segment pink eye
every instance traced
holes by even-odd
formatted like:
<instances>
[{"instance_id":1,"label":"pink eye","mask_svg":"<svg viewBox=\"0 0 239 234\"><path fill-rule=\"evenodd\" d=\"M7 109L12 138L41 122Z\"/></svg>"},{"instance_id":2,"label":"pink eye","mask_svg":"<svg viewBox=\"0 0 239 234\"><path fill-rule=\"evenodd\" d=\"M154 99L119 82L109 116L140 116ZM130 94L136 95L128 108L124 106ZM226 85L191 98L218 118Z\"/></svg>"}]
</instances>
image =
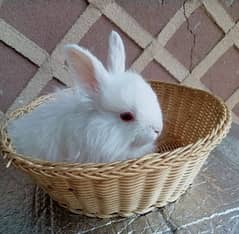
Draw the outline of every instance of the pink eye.
<instances>
[{"instance_id":1,"label":"pink eye","mask_svg":"<svg viewBox=\"0 0 239 234\"><path fill-rule=\"evenodd\" d=\"M125 121L126 122L134 120L134 117L132 113L128 112L123 112L125 113L121 113L120 116L121 120Z\"/></svg>"}]
</instances>

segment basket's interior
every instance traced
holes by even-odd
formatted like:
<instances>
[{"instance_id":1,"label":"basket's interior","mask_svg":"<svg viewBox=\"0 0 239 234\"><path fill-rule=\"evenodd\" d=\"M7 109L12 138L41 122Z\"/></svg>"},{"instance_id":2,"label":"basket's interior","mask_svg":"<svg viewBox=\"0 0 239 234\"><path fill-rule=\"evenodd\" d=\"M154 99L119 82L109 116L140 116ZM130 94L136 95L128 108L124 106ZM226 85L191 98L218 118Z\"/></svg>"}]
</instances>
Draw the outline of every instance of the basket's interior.
<instances>
[{"instance_id":1,"label":"basket's interior","mask_svg":"<svg viewBox=\"0 0 239 234\"><path fill-rule=\"evenodd\" d=\"M196 90L187 87L165 84L163 85L157 82L152 82L151 84L158 96L163 113L164 123L164 128L163 133L158 141L158 152L164 152L193 143L211 133L216 127L220 121L225 116L224 109L220 102L215 98L204 91Z\"/></svg>"}]
</instances>

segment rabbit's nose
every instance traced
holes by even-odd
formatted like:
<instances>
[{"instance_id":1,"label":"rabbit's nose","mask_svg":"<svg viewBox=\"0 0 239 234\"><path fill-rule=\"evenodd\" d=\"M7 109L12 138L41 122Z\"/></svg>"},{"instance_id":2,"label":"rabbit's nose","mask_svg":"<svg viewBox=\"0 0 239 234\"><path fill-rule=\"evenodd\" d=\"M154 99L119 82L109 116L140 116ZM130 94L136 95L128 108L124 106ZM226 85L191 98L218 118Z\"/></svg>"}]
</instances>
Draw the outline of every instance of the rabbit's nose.
<instances>
[{"instance_id":1,"label":"rabbit's nose","mask_svg":"<svg viewBox=\"0 0 239 234\"><path fill-rule=\"evenodd\" d=\"M161 131L160 129L155 127L151 126L152 131L157 135L159 135Z\"/></svg>"},{"instance_id":2,"label":"rabbit's nose","mask_svg":"<svg viewBox=\"0 0 239 234\"><path fill-rule=\"evenodd\" d=\"M160 130L156 128L152 128L152 129L154 132L155 133L158 135L160 132Z\"/></svg>"},{"instance_id":3,"label":"rabbit's nose","mask_svg":"<svg viewBox=\"0 0 239 234\"><path fill-rule=\"evenodd\" d=\"M157 134L159 134L159 130L155 130L153 131Z\"/></svg>"}]
</instances>

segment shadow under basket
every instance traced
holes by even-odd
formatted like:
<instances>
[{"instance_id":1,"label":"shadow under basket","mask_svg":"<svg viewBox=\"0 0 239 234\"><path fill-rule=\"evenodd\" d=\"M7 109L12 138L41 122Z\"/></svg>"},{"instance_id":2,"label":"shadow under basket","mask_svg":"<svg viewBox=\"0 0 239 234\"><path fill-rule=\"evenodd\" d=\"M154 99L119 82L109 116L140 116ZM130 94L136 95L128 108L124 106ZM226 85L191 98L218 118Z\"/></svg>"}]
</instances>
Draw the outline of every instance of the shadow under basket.
<instances>
[{"instance_id":1,"label":"shadow under basket","mask_svg":"<svg viewBox=\"0 0 239 234\"><path fill-rule=\"evenodd\" d=\"M178 199L180 195L184 193L195 177L209 154L214 148L228 133L231 123L230 113L224 103L217 98L204 91L177 85L154 81L150 81L151 85L159 97L164 117L164 131L158 142L158 152L137 159L120 162L97 164L83 164L55 163L37 160L16 153L6 132L6 126L9 119L17 118L32 110L39 105L51 99L51 95L40 97L28 105L11 113L7 120L1 125L1 149L3 156L8 162L7 166L13 165L26 173L57 202L62 206L73 212L103 218L115 216L128 216L138 213L145 213L156 207L161 207Z\"/></svg>"}]
</instances>

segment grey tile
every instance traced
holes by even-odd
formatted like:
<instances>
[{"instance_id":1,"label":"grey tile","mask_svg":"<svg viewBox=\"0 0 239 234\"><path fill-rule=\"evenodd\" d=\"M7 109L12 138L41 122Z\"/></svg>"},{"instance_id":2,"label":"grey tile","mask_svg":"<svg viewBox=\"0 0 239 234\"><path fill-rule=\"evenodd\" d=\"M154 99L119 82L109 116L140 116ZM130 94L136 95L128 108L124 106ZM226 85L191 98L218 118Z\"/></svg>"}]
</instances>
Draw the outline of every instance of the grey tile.
<instances>
[{"instance_id":1,"label":"grey tile","mask_svg":"<svg viewBox=\"0 0 239 234\"><path fill-rule=\"evenodd\" d=\"M154 60L148 64L142 72L142 74L145 79L152 80L158 80L164 82L174 83L178 83L178 81L171 75L159 64Z\"/></svg>"},{"instance_id":2,"label":"grey tile","mask_svg":"<svg viewBox=\"0 0 239 234\"><path fill-rule=\"evenodd\" d=\"M66 85L56 78L53 77L41 91L39 95L39 96L44 95L48 95L46 94L52 93L65 88L67 87Z\"/></svg>"},{"instance_id":3,"label":"grey tile","mask_svg":"<svg viewBox=\"0 0 239 234\"><path fill-rule=\"evenodd\" d=\"M238 70L239 50L235 47L233 46L227 50L215 63L213 66L211 66L201 79L202 83L204 83L214 94L223 98L223 100L227 100L236 90L238 88L239 88Z\"/></svg>"},{"instance_id":4,"label":"grey tile","mask_svg":"<svg viewBox=\"0 0 239 234\"><path fill-rule=\"evenodd\" d=\"M163 209L164 214L168 221L175 225L178 233L238 233L239 221L239 163L238 154L239 150L238 141L231 132L225 140L217 147L209 157L190 189L176 202L164 208Z\"/></svg>"},{"instance_id":5,"label":"grey tile","mask_svg":"<svg viewBox=\"0 0 239 234\"><path fill-rule=\"evenodd\" d=\"M125 33L117 26L106 17L105 16L101 16L96 22L89 30L80 41L79 45L86 48L92 53L99 59L100 59L105 66L107 65L108 42L108 37L112 30L118 32L122 39L125 47L126 55L126 68L128 69L131 65L138 57L142 53L142 49Z\"/></svg>"},{"instance_id":6,"label":"grey tile","mask_svg":"<svg viewBox=\"0 0 239 234\"><path fill-rule=\"evenodd\" d=\"M177 11L183 4L183 0L171 1L152 0L144 1L134 1L120 0L116 0L116 2L128 12L131 16L135 18L138 23L146 30L155 36L159 33L168 22L170 19Z\"/></svg>"},{"instance_id":7,"label":"grey tile","mask_svg":"<svg viewBox=\"0 0 239 234\"><path fill-rule=\"evenodd\" d=\"M169 40L166 47L187 69L192 70L211 50L223 36L223 32L219 28L208 15L204 7L198 7L183 24L179 27L175 33Z\"/></svg>"},{"instance_id":8,"label":"grey tile","mask_svg":"<svg viewBox=\"0 0 239 234\"><path fill-rule=\"evenodd\" d=\"M4 20L37 44L41 47L45 49L49 52L52 52L56 45L63 37L71 27L72 25L83 12L88 5L86 1L82 0L66 0L36 1L26 0L22 1L14 0L5 0L2 5L0 9L0 17L4 19Z\"/></svg>"},{"instance_id":9,"label":"grey tile","mask_svg":"<svg viewBox=\"0 0 239 234\"><path fill-rule=\"evenodd\" d=\"M185 224L178 228L177 234L190 233L202 233L207 234L205 233L229 234L227 233L233 234L237 234L239 229L239 216L238 211L229 211L224 214L222 213L216 213L214 214L210 217L204 217L199 220L194 221L196 222Z\"/></svg>"},{"instance_id":10,"label":"grey tile","mask_svg":"<svg viewBox=\"0 0 239 234\"><path fill-rule=\"evenodd\" d=\"M37 71L38 68L28 60L19 54L13 49L8 46L2 42L0 42L0 110L4 112L9 108L16 98L25 87Z\"/></svg>"}]
</instances>

